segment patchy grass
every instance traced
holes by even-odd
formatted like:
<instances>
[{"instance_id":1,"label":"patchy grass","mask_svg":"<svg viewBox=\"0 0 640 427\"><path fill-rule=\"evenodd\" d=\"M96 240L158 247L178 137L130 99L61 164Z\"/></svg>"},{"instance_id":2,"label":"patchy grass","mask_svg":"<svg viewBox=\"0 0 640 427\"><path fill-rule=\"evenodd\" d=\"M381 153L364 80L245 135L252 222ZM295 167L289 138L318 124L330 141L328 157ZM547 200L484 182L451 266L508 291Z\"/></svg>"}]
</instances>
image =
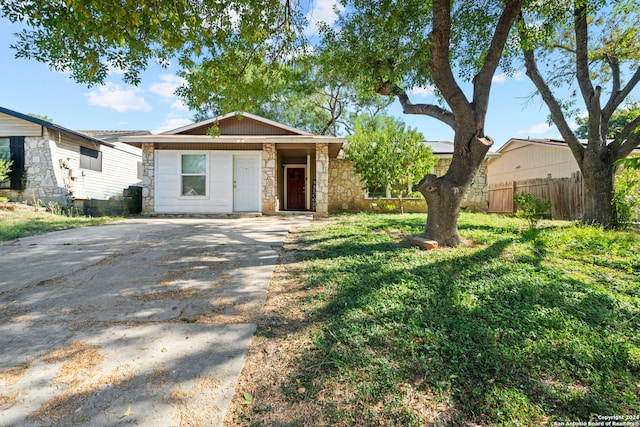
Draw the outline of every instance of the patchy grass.
<instances>
[{"instance_id":1,"label":"patchy grass","mask_svg":"<svg viewBox=\"0 0 640 427\"><path fill-rule=\"evenodd\" d=\"M6 204L4 208L0 209L0 241L5 241L28 236L67 229L89 226L100 225L116 221L123 219L122 218L108 217L94 217L76 216L56 215L48 212L43 208L39 208L36 212L35 207L18 204Z\"/></svg>"},{"instance_id":2,"label":"patchy grass","mask_svg":"<svg viewBox=\"0 0 640 427\"><path fill-rule=\"evenodd\" d=\"M495 426L525 426L594 421L600 416L640 415L640 238L637 232L604 231L598 228L543 222L540 229L525 231L526 223L518 219L478 214L461 214L459 225L462 236L471 242L465 247L424 252L408 246L399 235L422 232L425 215L345 215L297 232L286 245L232 406L226 425Z\"/></svg>"}]
</instances>

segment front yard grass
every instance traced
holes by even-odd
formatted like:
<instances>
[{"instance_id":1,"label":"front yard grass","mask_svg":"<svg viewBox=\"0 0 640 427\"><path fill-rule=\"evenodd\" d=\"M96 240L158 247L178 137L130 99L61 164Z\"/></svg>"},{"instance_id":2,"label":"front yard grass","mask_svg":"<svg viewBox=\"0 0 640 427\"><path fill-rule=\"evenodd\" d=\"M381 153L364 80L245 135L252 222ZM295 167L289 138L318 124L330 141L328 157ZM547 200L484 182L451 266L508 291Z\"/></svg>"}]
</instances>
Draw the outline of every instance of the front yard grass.
<instances>
[{"instance_id":1,"label":"front yard grass","mask_svg":"<svg viewBox=\"0 0 640 427\"><path fill-rule=\"evenodd\" d=\"M123 218L105 217L96 217L74 216L59 215L50 213L43 208L36 209L32 206L28 206L20 204L11 204L0 210L0 241L6 241L33 235L73 228L105 224L119 220Z\"/></svg>"},{"instance_id":2,"label":"front yard grass","mask_svg":"<svg viewBox=\"0 0 640 427\"><path fill-rule=\"evenodd\" d=\"M225 425L450 426L529 426L597 422L603 417L640 416L640 237L637 232L607 231L594 227L544 222L539 230L527 231L524 220L480 214L461 214L459 224L461 235L470 242L464 247L424 252L408 246L402 235L423 232L425 215L361 215L340 216L298 231L285 246L250 353Z\"/></svg>"}]
</instances>

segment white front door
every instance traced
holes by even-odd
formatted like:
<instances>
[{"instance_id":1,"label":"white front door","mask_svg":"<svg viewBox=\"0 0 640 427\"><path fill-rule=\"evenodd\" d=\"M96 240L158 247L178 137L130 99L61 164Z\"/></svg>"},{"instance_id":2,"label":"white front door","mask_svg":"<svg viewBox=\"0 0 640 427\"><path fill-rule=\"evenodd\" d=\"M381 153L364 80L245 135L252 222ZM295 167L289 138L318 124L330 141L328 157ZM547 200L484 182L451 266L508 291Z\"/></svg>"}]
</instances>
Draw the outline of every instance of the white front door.
<instances>
[{"instance_id":1,"label":"white front door","mask_svg":"<svg viewBox=\"0 0 640 427\"><path fill-rule=\"evenodd\" d=\"M256 156L234 155L233 200L233 210L236 212L260 212L260 167L259 158Z\"/></svg>"}]
</instances>

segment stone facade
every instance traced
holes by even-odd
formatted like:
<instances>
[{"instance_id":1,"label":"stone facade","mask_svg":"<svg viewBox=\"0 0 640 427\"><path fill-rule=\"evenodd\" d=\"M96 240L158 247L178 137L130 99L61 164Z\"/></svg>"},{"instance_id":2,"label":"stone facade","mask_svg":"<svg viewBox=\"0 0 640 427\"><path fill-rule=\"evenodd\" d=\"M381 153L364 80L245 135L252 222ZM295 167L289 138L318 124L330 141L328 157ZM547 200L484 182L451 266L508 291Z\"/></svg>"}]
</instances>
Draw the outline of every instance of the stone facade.
<instances>
[{"instance_id":1,"label":"stone facade","mask_svg":"<svg viewBox=\"0 0 640 427\"><path fill-rule=\"evenodd\" d=\"M29 202L38 202L46 204L54 201L63 207L67 207L68 200L72 199L70 169L66 163L56 155L56 145L51 139L47 129L43 127L43 135L39 137L25 137L24 145L25 161L25 172L26 180L22 198Z\"/></svg>"},{"instance_id":2,"label":"stone facade","mask_svg":"<svg viewBox=\"0 0 640 427\"><path fill-rule=\"evenodd\" d=\"M333 213L346 212L373 211L400 211L400 202L396 199L375 199L366 198L367 194L363 184L354 169L352 163L341 159L332 159L330 164L329 185L329 212ZM465 195L461 207L465 210L487 212L488 206L487 161L484 160L471 186ZM427 207L424 198L403 199L403 207L405 212L427 212ZM443 175L449 167L450 159L440 158L434 168L434 173L439 176Z\"/></svg>"},{"instance_id":3,"label":"stone facade","mask_svg":"<svg viewBox=\"0 0 640 427\"><path fill-rule=\"evenodd\" d=\"M142 213L152 213L155 209L155 202L154 198L155 188L155 152L153 144L142 144L142 166L143 170L142 187Z\"/></svg>"},{"instance_id":4,"label":"stone facade","mask_svg":"<svg viewBox=\"0 0 640 427\"><path fill-rule=\"evenodd\" d=\"M328 216L329 212L329 197L330 193L329 176L330 159L329 156L329 145L326 143L316 143L316 177L315 200L315 211L317 216Z\"/></svg>"},{"instance_id":5,"label":"stone facade","mask_svg":"<svg viewBox=\"0 0 640 427\"><path fill-rule=\"evenodd\" d=\"M271 143L263 143L262 160L262 212L266 214L272 214L276 212L278 203L277 194L277 154L275 144Z\"/></svg>"}]
</instances>

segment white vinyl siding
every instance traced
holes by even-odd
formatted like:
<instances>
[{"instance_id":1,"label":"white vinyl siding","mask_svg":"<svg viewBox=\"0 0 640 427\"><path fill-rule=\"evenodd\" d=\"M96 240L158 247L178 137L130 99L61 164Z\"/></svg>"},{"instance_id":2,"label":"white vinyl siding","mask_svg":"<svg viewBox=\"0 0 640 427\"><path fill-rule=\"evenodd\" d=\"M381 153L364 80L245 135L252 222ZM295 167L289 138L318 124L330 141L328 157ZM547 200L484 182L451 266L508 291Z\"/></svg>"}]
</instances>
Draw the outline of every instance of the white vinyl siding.
<instances>
[{"instance_id":1,"label":"white vinyl siding","mask_svg":"<svg viewBox=\"0 0 640 427\"><path fill-rule=\"evenodd\" d=\"M93 170L80 168L80 145L63 137L57 145L55 158L61 160L69 167L72 178L70 182L73 195L76 199L93 199L106 200L112 197L122 197L123 190L129 186L139 184L138 171L138 163L141 157L140 150L129 146L122 147L123 143L118 143L113 147L102 145L95 147L87 147L101 152L102 158L102 171Z\"/></svg>"},{"instance_id":2,"label":"white vinyl siding","mask_svg":"<svg viewBox=\"0 0 640 427\"><path fill-rule=\"evenodd\" d=\"M40 125L24 120L2 113L0 113L0 136L42 136L42 128Z\"/></svg>"},{"instance_id":3,"label":"white vinyl siding","mask_svg":"<svg viewBox=\"0 0 640 427\"><path fill-rule=\"evenodd\" d=\"M239 154L228 151L197 151L155 150L155 212L162 213L233 213L233 192L234 154ZM182 154L205 154L207 159L206 174L206 196L182 196ZM240 153L244 156L255 157L260 165L261 152L245 152ZM260 207L260 183L258 179L256 186L258 187L256 205Z\"/></svg>"}]
</instances>

